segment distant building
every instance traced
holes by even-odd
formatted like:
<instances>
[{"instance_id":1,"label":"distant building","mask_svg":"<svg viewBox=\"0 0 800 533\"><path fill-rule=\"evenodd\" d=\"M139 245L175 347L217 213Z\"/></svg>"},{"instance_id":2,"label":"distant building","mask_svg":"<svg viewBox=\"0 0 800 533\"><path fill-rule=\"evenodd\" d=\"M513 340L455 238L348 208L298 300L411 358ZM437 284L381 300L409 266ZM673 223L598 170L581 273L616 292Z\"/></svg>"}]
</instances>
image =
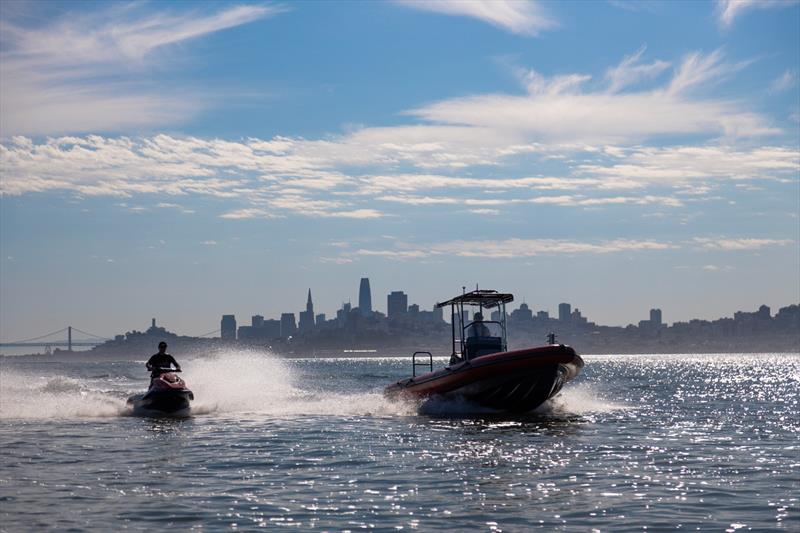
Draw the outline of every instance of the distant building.
<instances>
[{"instance_id":1,"label":"distant building","mask_svg":"<svg viewBox=\"0 0 800 533\"><path fill-rule=\"evenodd\" d=\"M166 333L166 329L162 327L158 327L156 324L156 319L152 317L151 322L151 327L146 330L146 334L151 335L163 335Z\"/></svg>"},{"instance_id":2,"label":"distant building","mask_svg":"<svg viewBox=\"0 0 800 533\"><path fill-rule=\"evenodd\" d=\"M326 321L326 317L325 313L321 313L316 315L315 321L317 326L319 326L323 325Z\"/></svg>"},{"instance_id":3,"label":"distant building","mask_svg":"<svg viewBox=\"0 0 800 533\"><path fill-rule=\"evenodd\" d=\"M571 304L567 303L560 303L558 307L558 316L559 316L558 320L562 322L570 322L571 313Z\"/></svg>"},{"instance_id":4,"label":"distant building","mask_svg":"<svg viewBox=\"0 0 800 533\"><path fill-rule=\"evenodd\" d=\"M343 327L347 324L348 320L352 307L350 302L342 303L342 308L337 311L337 320L339 327Z\"/></svg>"},{"instance_id":5,"label":"distant building","mask_svg":"<svg viewBox=\"0 0 800 533\"><path fill-rule=\"evenodd\" d=\"M299 331L309 331L313 329L315 324L315 318L311 293L309 288L307 299L306 310L299 313Z\"/></svg>"},{"instance_id":6,"label":"distant building","mask_svg":"<svg viewBox=\"0 0 800 533\"><path fill-rule=\"evenodd\" d=\"M280 321L272 319L266 321L261 315L256 315L252 317L251 326L240 326L238 329L238 340L243 341L250 341L267 342L281 337Z\"/></svg>"},{"instance_id":7,"label":"distant building","mask_svg":"<svg viewBox=\"0 0 800 533\"><path fill-rule=\"evenodd\" d=\"M408 297L403 291L392 291L387 297L387 315L390 320L395 319L408 313Z\"/></svg>"},{"instance_id":8,"label":"distant building","mask_svg":"<svg viewBox=\"0 0 800 533\"><path fill-rule=\"evenodd\" d=\"M236 334L237 330L236 325L236 320L234 315L223 315L221 321L220 329L221 335L221 339L231 341L236 339Z\"/></svg>"},{"instance_id":9,"label":"distant building","mask_svg":"<svg viewBox=\"0 0 800 533\"><path fill-rule=\"evenodd\" d=\"M246 341L255 340L256 336L255 332L258 330L252 326L240 326L238 329L237 336L238 340L242 341Z\"/></svg>"},{"instance_id":10,"label":"distant building","mask_svg":"<svg viewBox=\"0 0 800 533\"><path fill-rule=\"evenodd\" d=\"M587 324L588 320L586 317L583 317L579 309L577 307L571 314L569 320L574 324L579 325L583 325Z\"/></svg>"},{"instance_id":11,"label":"distant building","mask_svg":"<svg viewBox=\"0 0 800 533\"><path fill-rule=\"evenodd\" d=\"M280 321L281 331L281 337L286 338L292 336L297 332L297 328L294 313L282 313Z\"/></svg>"},{"instance_id":12,"label":"distant building","mask_svg":"<svg viewBox=\"0 0 800 533\"><path fill-rule=\"evenodd\" d=\"M281 322L276 319L269 319L265 320L262 328L262 337L269 340L277 339L281 337Z\"/></svg>"},{"instance_id":13,"label":"distant building","mask_svg":"<svg viewBox=\"0 0 800 533\"><path fill-rule=\"evenodd\" d=\"M650 309L650 322L653 327L660 327L662 324L662 311L659 309Z\"/></svg>"},{"instance_id":14,"label":"distant building","mask_svg":"<svg viewBox=\"0 0 800 533\"><path fill-rule=\"evenodd\" d=\"M533 313L532 312L527 304L523 302L518 309L513 311L510 316L511 319L516 322L527 322L532 321L533 317Z\"/></svg>"},{"instance_id":15,"label":"distant building","mask_svg":"<svg viewBox=\"0 0 800 533\"><path fill-rule=\"evenodd\" d=\"M419 314L420 310L420 306L417 304L413 304L408 306L407 312L412 315L416 315Z\"/></svg>"},{"instance_id":16,"label":"distant building","mask_svg":"<svg viewBox=\"0 0 800 533\"><path fill-rule=\"evenodd\" d=\"M371 292L369 278L361 278L359 293L359 311L362 316L370 316L372 313L372 307Z\"/></svg>"},{"instance_id":17,"label":"distant building","mask_svg":"<svg viewBox=\"0 0 800 533\"><path fill-rule=\"evenodd\" d=\"M543 311L538 311L536 314L536 318L539 320L549 320L549 312L547 311L541 310Z\"/></svg>"}]
</instances>

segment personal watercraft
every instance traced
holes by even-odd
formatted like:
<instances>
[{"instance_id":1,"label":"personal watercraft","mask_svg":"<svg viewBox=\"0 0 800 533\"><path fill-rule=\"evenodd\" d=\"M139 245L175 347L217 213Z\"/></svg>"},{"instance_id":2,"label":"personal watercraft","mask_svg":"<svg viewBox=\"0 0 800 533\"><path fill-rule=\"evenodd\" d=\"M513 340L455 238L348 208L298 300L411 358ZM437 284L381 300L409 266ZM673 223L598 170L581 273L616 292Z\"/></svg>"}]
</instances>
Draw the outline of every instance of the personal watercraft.
<instances>
[{"instance_id":1,"label":"personal watercraft","mask_svg":"<svg viewBox=\"0 0 800 533\"><path fill-rule=\"evenodd\" d=\"M146 392L129 397L127 403L133 407L134 414L151 415L161 415L184 416L188 415L190 410L190 401L194 400L194 393L187 388L184 380L176 374L181 371L168 368L157 368L154 372L156 376L152 378L149 388Z\"/></svg>"}]
</instances>

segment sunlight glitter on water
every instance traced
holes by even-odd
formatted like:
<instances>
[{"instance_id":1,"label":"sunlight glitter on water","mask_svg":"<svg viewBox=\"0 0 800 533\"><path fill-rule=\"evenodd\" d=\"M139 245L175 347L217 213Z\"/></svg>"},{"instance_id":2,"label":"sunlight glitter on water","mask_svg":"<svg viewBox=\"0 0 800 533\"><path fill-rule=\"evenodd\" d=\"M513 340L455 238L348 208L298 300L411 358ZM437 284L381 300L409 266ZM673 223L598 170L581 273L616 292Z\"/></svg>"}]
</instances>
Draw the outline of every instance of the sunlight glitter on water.
<instances>
[{"instance_id":1,"label":"sunlight glitter on water","mask_svg":"<svg viewBox=\"0 0 800 533\"><path fill-rule=\"evenodd\" d=\"M798 530L800 462L796 459L800 422L798 410L800 356L793 354L714 356L588 356L584 374L550 403L531 414L512 417L474 411L470 406L439 404L432 412L386 401L381 388L409 372L408 361L386 358L335 360L288 360L234 352L218 360L188 359L184 364L186 380L207 410L188 420L149 420L118 416L90 409L96 400L113 405L147 384L140 364L115 364L91 369L70 365L1 365L3 384L12 377L17 388L0 390L0 494L2 522L14 526L108 530L121 520L138 529L163 527L170 524L217 529L283 525L300 529L415 528L420 530L489 529L509 532L529 529L634 531L672 529ZM9 392L39 396L35 408L9 402ZM72 513L75 502L89 502L86 513ZM50 511L47 522L32 511L45 505Z\"/></svg>"}]
</instances>

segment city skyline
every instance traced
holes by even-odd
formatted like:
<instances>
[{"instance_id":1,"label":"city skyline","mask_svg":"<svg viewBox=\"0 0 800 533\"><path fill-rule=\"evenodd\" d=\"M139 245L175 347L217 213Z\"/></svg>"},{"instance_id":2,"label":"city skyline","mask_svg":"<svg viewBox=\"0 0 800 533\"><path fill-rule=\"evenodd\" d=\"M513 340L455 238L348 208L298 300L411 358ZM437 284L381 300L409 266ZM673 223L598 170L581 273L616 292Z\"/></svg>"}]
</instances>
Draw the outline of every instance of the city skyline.
<instances>
[{"instance_id":1,"label":"city skyline","mask_svg":"<svg viewBox=\"0 0 800 533\"><path fill-rule=\"evenodd\" d=\"M384 296L399 289L424 309L474 284L511 292L534 308L556 313L559 302L571 302L601 324L634 324L654 306L661 309L666 320L711 319L765 304L776 310L800 299L800 2L784 2L463 2L426 3L401 1L342 3L4 2L0 17L0 340L26 338L73 322L91 331L114 332L153 316L182 331L212 330L225 309L243 316L278 316L311 286L315 312L332 317L343 300L357 306L359 278L370 277L372 307L385 310Z\"/></svg>"},{"instance_id":2,"label":"city skyline","mask_svg":"<svg viewBox=\"0 0 800 533\"><path fill-rule=\"evenodd\" d=\"M283 311L269 321L278 322L275 318L282 318L291 314L298 314L298 326L290 327L291 332L283 337L305 330L310 330L319 323L319 318L330 321L341 320L343 311L347 313L358 310L360 316L371 316L374 312L388 320L414 312L436 310L437 301L428 309L410 300L404 290L394 290L387 294L387 304L384 311L373 306L370 299L369 311L365 314L360 306L352 307L351 300L343 301L333 313L324 313L313 315L312 292L309 287L305 311ZM591 325L596 323L573 302L561 302L555 306L556 312L550 312L549 308L533 306L525 300L520 301L515 298L516 307L507 306L507 316L526 316L530 319L553 319L562 323L587 324ZM620 327L636 326L642 327L647 324L658 326L689 322L693 320L709 320L701 317L683 317L664 321L662 309L652 306L637 320L624 324L597 324L599 326ZM763 314L765 309L768 317L771 307L762 303L756 308L735 310L728 313L732 317L740 314L757 313ZM303 313L310 313L318 319L305 328L299 326ZM368 277L362 277L359 286L359 300L361 301L364 287L370 288L370 281ZM261 315L251 315L252 327L257 327L255 321L260 320L262 326L266 318ZM223 314L220 329L222 330L227 318L237 315L233 314ZM491 320L498 320L496 311L491 311ZM798 303L789 303L776 309L798 305ZM725 319L726 315L712 318L711 320ZM238 327L245 326L244 322L237 321ZM449 316L443 316L444 322L449 322ZM369 288L366 294L371 298ZM487 313L486 320L490 318Z\"/></svg>"}]
</instances>

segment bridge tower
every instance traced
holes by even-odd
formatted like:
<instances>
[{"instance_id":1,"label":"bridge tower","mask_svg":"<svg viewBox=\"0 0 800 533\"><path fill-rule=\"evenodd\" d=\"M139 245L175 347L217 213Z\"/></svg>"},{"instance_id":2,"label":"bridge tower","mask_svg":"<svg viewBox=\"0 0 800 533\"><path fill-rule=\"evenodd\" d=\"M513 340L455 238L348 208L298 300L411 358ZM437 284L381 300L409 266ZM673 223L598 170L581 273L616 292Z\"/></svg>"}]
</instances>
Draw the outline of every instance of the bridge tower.
<instances>
[{"instance_id":1,"label":"bridge tower","mask_svg":"<svg viewBox=\"0 0 800 533\"><path fill-rule=\"evenodd\" d=\"M72 352L72 326L68 326L68 351L71 352Z\"/></svg>"}]
</instances>

